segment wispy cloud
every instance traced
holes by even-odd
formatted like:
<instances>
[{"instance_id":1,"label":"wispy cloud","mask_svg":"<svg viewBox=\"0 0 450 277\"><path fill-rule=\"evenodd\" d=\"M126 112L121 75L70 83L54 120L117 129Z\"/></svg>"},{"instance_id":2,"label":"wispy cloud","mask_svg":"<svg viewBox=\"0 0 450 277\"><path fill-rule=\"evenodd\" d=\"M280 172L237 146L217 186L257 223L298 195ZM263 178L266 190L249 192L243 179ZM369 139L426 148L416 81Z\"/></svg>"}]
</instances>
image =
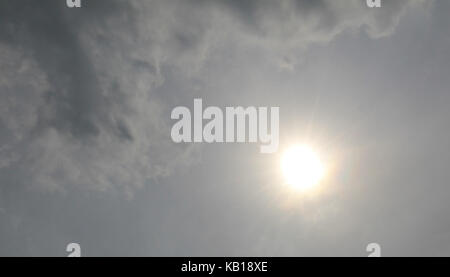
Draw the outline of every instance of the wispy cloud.
<instances>
[{"instance_id":1,"label":"wispy cloud","mask_svg":"<svg viewBox=\"0 0 450 277\"><path fill-rule=\"evenodd\" d=\"M156 93L167 81L163 68L172 67L179 71L180 77L189 81L192 76L202 76L204 64L218 53L232 47L239 49L249 47L265 52L279 68L291 68L296 61L297 52L311 44L327 42L343 31L364 29L374 38L392 33L403 11L409 6L424 2L410 0L386 1L384 10L369 10L361 0L343 1L293 1L201 1L123 1L109 0L87 1L82 9L74 11L65 7L63 1L25 1L1 1L0 6L0 113L0 168L2 175L21 183L52 190L65 190L69 185L97 190L117 189L131 194L136 187L143 187L149 179L169 175L177 167L191 163L197 157L195 148L190 146L174 146L170 139L170 125L168 109L177 104L173 99L177 92Z\"/></svg>"}]
</instances>

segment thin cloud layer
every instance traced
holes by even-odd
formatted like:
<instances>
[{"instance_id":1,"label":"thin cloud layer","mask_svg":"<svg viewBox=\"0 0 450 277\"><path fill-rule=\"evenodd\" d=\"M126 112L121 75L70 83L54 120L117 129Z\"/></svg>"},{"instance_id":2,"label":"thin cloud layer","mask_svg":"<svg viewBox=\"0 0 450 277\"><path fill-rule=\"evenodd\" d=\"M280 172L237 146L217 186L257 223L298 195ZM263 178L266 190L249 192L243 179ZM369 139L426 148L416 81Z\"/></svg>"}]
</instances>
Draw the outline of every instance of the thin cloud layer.
<instances>
[{"instance_id":1,"label":"thin cloud layer","mask_svg":"<svg viewBox=\"0 0 450 277\"><path fill-rule=\"evenodd\" d=\"M132 194L135 188L144 186L149 180L170 175L172 171L190 164L199 157L195 147L174 145L170 139L170 109L177 105L177 92L160 89L167 84L166 68L176 71L180 84L199 78L208 71L206 63L211 58L230 49L257 49L273 59L276 66L289 67L298 57L298 53L313 43L326 43L342 32L364 30L374 38L391 34L405 10L411 6L425 3L420 0L384 1L385 8L376 10L367 8L363 0L341 1L328 0L244 1L141 1L94 0L85 1L83 9L66 9L64 1L49 0L41 1L0 1L0 125L0 179L5 182L53 190L63 190L69 187L80 187L97 190L115 189Z\"/></svg>"}]
</instances>

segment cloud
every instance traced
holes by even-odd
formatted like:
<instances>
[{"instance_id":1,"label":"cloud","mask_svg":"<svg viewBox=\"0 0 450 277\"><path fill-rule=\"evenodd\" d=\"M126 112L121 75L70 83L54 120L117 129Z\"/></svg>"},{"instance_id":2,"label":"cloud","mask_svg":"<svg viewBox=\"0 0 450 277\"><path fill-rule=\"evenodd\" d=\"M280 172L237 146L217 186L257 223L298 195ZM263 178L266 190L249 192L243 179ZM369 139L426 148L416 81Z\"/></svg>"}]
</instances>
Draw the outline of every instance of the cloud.
<instances>
[{"instance_id":1,"label":"cloud","mask_svg":"<svg viewBox=\"0 0 450 277\"><path fill-rule=\"evenodd\" d=\"M135 188L144 186L149 180L170 175L173 170L190 164L199 157L195 147L175 145L170 140L170 108L176 105L177 91L155 92L168 81L163 68L172 68L183 78L180 83L192 81L192 75L201 78L209 58L226 49L256 48L277 60L279 67L291 68L291 56L313 43L327 42L343 31L364 29L374 38L391 34L406 7L424 2L417 0L385 1L383 9L368 9L363 0L343 1L322 0L318 1L295 0L275 1L204 1L125 1L109 0L86 1L82 9L66 9L64 1L47 0L41 1L24 0L20 1L1 1L0 6L0 96L3 100L0 104L0 178L49 190L63 190L70 187L81 187L100 191L114 189L132 194Z\"/></svg>"}]
</instances>

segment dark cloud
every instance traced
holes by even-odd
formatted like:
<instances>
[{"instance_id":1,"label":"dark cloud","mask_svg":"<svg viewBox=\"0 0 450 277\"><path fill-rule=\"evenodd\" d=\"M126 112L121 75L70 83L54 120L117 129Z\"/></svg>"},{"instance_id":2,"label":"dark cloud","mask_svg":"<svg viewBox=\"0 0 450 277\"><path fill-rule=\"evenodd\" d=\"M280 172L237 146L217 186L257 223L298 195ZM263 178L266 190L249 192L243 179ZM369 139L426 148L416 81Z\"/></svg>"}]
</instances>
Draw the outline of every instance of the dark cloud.
<instances>
[{"instance_id":1,"label":"dark cloud","mask_svg":"<svg viewBox=\"0 0 450 277\"><path fill-rule=\"evenodd\" d=\"M132 34L136 29L136 23L131 17L131 6L119 1L92 1L80 11L66 9L64 1L47 0L39 2L33 1L2 1L0 8L0 39L4 53L3 60L10 63L2 83L4 87L2 94L8 106L2 110L2 124L6 127L2 133L3 143L2 167L8 167L8 172L24 171L25 182L41 183L45 186L56 187L80 183L104 183L99 187L112 186L110 174L114 175L116 165L129 163L124 156L105 162L116 155L117 148L140 147L138 143L149 144L160 144L155 139L162 130L154 129L150 122L154 120L156 125L160 115L152 111L145 115L135 107L133 101L143 101L135 97L150 97L151 84L144 88L128 87L117 78L138 74L147 80L158 79L155 65L142 58L128 56L127 49L122 47L120 39L112 38L115 26L108 26L107 21L113 21L125 26L122 31L131 35L130 39L135 39ZM118 75L105 77L108 69L94 58L95 50L121 56L129 69L127 73L118 59L111 61ZM148 135L141 136L140 140L136 142L130 121L136 116L141 124L150 123L139 128L148 128ZM71 181L69 176L75 172L93 178L88 181L76 180ZM98 166L103 167L103 163L115 163L115 166L109 165L103 170L93 169L93 159L98 159ZM99 32L86 39L89 43L83 40L82 36L95 28ZM130 155L140 155L152 150L143 148L143 152ZM8 73L17 74L15 78L7 78ZM23 112L22 119L12 114ZM138 177L140 186L146 179ZM128 17L123 22L120 17ZM159 159L152 156L151 161ZM45 157L49 158L44 165ZM154 175L150 172L143 175Z\"/></svg>"},{"instance_id":2,"label":"dark cloud","mask_svg":"<svg viewBox=\"0 0 450 277\"><path fill-rule=\"evenodd\" d=\"M51 85L50 89L43 94L46 104L46 110L53 110L52 114L44 111L39 116L39 128L52 127L62 132L67 132L76 137L81 137L99 134L99 125L103 124L119 133L125 134L129 132L123 123L119 126L109 120L108 109L108 97L99 86L95 70L88 54L89 50L81 44L78 35L79 29L96 23L91 14L83 15L75 20L68 17L64 1L23 1L14 3L3 1L0 15L2 28L0 39L7 45L11 45L16 48L31 56L46 76L48 81ZM103 18L104 20L112 15L104 11L99 4L89 5L90 13L97 13L97 19ZM108 5L115 6L115 2L111 1Z\"/></svg>"},{"instance_id":3,"label":"dark cloud","mask_svg":"<svg viewBox=\"0 0 450 277\"><path fill-rule=\"evenodd\" d=\"M400 1L389 5L389 12L374 12L367 8L362 1L350 1L344 4L333 1L159 1L87 1L82 9L68 9L63 1L52 0L38 1L24 0L20 1L1 1L0 6L0 38L3 63L9 65L2 68L2 96L5 101L1 111L2 168L9 172L19 172L25 178L23 182L51 188L62 188L77 184L97 188L120 187L127 191L136 186L142 187L148 178L167 174L172 170L173 159L184 151L172 146L168 137L170 124L165 114L179 95L178 91L163 92L165 79L171 78L171 82L192 91L198 85L206 87L203 66L221 55L226 60L227 51L260 53L277 68L291 70L301 58L300 50L312 43L330 40L344 30L370 26L372 35L381 35L395 26L404 8L420 1ZM175 79L162 73L165 68L169 70L179 75Z\"/></svg>"}]
</instances>

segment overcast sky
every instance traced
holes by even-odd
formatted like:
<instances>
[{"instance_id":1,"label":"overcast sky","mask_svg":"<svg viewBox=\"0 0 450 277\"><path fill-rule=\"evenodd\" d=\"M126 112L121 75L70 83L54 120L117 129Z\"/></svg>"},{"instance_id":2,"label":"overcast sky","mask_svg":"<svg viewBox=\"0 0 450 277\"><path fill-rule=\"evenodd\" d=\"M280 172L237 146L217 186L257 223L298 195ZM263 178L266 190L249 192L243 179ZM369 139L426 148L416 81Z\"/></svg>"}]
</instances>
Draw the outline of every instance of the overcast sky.
<instances>
[{"instance_id":1,"label":"overcast sky","mask_svg":"<svg viewBox=\"0 0 450 277\"><path fill-rule=\"evenodd\" d=\"M450 2L446 0L384 0L381 8L367 8L365 0L238 0L83 0L81 8L68 9L64 0L0 0L0 256L66 256L65 247L70 242L80 243L83 256L367 256L365 246L373 241L381 245L383 256L425 256L450 255L450 17ZM193 98L202 98L205 106L280 106L280 150L295 142L307 142L319 151L330 172L317 195L299 195L286 189L280 170L280 153L261 155L258 144L174 144L170 137L172 109L177 106L193 107Z\"/></svg>"}]
</instances>

